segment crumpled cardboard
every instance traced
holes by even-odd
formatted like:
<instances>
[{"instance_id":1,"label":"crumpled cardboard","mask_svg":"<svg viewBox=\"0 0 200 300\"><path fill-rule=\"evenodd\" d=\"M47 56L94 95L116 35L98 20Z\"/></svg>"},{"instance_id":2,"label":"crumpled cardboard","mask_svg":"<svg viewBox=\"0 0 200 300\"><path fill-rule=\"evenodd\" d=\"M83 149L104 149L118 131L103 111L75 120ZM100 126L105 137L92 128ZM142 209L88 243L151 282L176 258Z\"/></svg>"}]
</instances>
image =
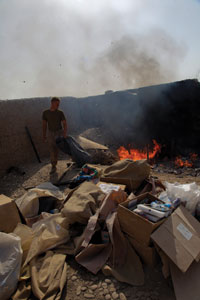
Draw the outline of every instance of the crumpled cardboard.
<instances>
[{"instance_id":1,"label":"crumpled cardboard","mask_svg":"<svg viewBox=\"0 0 200 300\"><path fill-rule=\"evenodd\" d=\"M21 221L19 213L16 205L14 201L10 198L4 195L0 195L0 231L7 233L11 233L14 230L18 223L21 223ZM9 215L9 219L8 217Z\"/></svg>"},{"instance_id":2,"label":"crumpled cardboard","mask_svg":"<svg viewBox=\"0 0 200 300\"><path fill-rule=\"evenodd\" d=\"M127 196L125 192L120 190L118 191L114 191L105 198L101 206L97 211L96 214L90 217L88 224L84 232L85 239L82 244L83 249L76 257L77 262L85 267L90 271L95 274L103 267L103 272L106 272L114 276L120 281L135 285L142 285L144 282L144 275L141 262L139 258L121 231L120 225L118 219L116 210L118 203L126 199ZM92 240L93 235L100 230L99 223L103 224L103 222L107 229L109 238L107 243L93 243ZM109 261L110 267L105 265Z\"/></svg>"},{"instance_id":3,"label":"crumpled cardboard","mask_svg":"<svg viewBox=\"0 0 200 300\"><path fill-rule=\"evenodd\" d=\"M186 272L189 268L193 261L199 261L200 255L200 223L189 213L187 209L180 205L172 214L151 236L153 240L164 252L174 263L182 272Z\"/></svg>"}]
</instances>

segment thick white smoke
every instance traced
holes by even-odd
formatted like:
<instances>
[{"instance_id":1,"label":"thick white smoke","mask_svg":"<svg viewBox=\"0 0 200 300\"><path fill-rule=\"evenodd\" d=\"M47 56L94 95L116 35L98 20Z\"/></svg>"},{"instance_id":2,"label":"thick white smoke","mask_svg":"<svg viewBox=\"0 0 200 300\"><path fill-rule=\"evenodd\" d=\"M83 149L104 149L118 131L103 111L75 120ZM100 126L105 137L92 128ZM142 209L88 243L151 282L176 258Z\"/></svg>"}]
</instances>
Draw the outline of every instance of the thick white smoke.
<instances>
[{"instance_id":1,"label":"thick white smoke","mask_svg":"<svg viewBox=\"0 0 200 300\"><path fill-rule=\"evenodd\" d=\"M108 89L115 90L125 89L182 79L178 68L183 64L184 58L188 50L187 45L181 38L177 39L159 24L159 20L156 19L159 13L158 0L145 1L119 0L66 0L0 0L0 99L57 95L62 96L83 96L101 93Z\"/></svg>"}]
</instances>

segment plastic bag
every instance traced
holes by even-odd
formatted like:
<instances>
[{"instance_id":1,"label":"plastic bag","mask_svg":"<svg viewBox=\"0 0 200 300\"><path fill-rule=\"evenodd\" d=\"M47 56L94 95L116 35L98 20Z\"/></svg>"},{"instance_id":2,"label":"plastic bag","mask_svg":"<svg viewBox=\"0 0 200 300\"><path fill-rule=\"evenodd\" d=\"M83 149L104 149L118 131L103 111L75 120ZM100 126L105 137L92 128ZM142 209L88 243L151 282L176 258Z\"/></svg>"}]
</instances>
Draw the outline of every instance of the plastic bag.
<instances>
[{"instance_id":1,"label":"plastic bag","mask_svg":"<svg viewBox=\"0 0 200 300\"><path fill-rule=\"evenodd\" d=\"M13 234L8 234L0 232L0 250L1 248L0 255L0 299L3 300L7 300L14 292L17 286L18 280L19 280L20 272L22 257L21 241L20 237L17 236Z\"/></svg>"},{"instance_id":2,"label":"plastic bag","mask_svg":"<svg viewBox=\"0 0 200 300\"><path fill-rule=\"evenodd\" d=\"M190 212L190 213L194 215L195 213L196 207L199 202L200 204L200 189L198 185L194 182L189 184L181 184L177 183L173 184L168 182L165 182L167 197L168 195L169 199L173 201L174 200L178 198L181 200L181 201Z\"/></svg>"},{"instance_id":3,"label":"plastic bag","mask_svg":"<svg viewBox=\"0 0 200 300\"><path fill-rule=\"evenodd\" d=\"M76 162L79 167L81 167L85 164L90 162L91 161L91 157L89 153L84 150L76 141L73 137L69 136L67 138L59 137L56 140L56 144L59 149L63 152L73 157L71 158Z\"/></svg>"}]
</instances>

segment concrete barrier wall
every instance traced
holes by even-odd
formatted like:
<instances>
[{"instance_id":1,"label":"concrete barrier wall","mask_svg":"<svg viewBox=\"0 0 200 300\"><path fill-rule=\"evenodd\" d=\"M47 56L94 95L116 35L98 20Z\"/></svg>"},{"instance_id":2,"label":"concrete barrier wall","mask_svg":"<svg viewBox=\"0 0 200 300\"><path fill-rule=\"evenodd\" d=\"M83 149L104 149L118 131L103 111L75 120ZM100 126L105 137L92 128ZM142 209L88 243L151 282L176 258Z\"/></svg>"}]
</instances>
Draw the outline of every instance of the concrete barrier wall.
<instances>
[{"instance_id":1,"label":"concrete barrier wall","mask_svg":"<svg viewBox=\"0 0 200 300\"><path fill-rule=\"evenodd\" d=\"M99 127L102 131L102 135L106 132L116 140L120 144L139 141L146 143L150 141L154 138L163 143L181 138L182 144L194 147L199 146L200 122L200 84L195 80L188 80L169 84L142 88L140 89L109 93L108 94L84 98L63 97L61 103L60 107L64 112L68 120L69 134L78 134L90 128ZM0 175L4 174L6 170L12 166L19 166L24 164L22 163L37 161L36 157L26 133L25 126L29 128L31 135L41 157L44 157L48 155L47 145L42 142L42 111L50 107L50 98L30 98L32 99L14 100L0 100Z\"/></svg>"},{"instance_id":2,"label":"concrete barrier wall","mask_svg":"<svg viewBox=\"0 0 200 300\"><path fill-rule=\"evenodd\" d=\"M12 166L16 166L23 165L23 163L37 161L35 154L28 137L25 128L26 125L30 132L39 154L41 158L48 155L48 149L47 144L44 144L42 140L42 112L50 107L50 98L29 98L31 99L13 100L0 100L0 158L1 156L0 165L0 175L2 175L6 170ZM80 99L69 97L63 97L61 103L60 107L64 112L67 118L68 124L68 130L69 134L78 134L84 131L84 130L93 126L96 127L102 123L103 118L99 124L101 117L101 112L98 108L98 103L100 103L102 96L95 97L91 97ZM98 119L97 115L100 116Z\"/></svg>"},{"instance_id":3,"label":"concrete barrier wall","mask_svg":"<svg viewBox=\"0 0 200 300\"><path fill-rule=\"evenodd\" d=\"M44 144L42 140L42 111L50 107L50 98L38 98L36 99L10 100L4 100L0 101L0 158L1 156L0 165L0 175L2 175L6 170L12 166L17 166L30 161L37 161L33 148L25 130L25 126L28 127L38 151L39 155L43 157L48 155L48 151L47 144ZM76 131L75 120L78 119L79 107L76 103L76 99L69 98L64 100L65 104L64 106L62 102L61 108L69 115L69 129L71 132Z\"/></svg>"},{"instance_id":4,"label":"concrete barrier wall","mask_svg":"<svg viewBox=\"0 0 200 300\"><path fill-rule=\"evenodd\" d=\"M43 110L48 109L50 105L50 98L29 98L31 99L11 100L0 100L0 107L0 175L2 175L6 170L12 166L17 166L22 165L27 162L37 161L35 154L25 130L25 126L27 126L31 134L39 154L41 158L48 155L48 146L42 142L42 114ZM125 116L122 112L122 105L123 101L126 109L125 100L126 96L122 96L120 92L110 94L84 98L63 97L61 103L60 107L64 112L67 118L69 134L78 134L89 128L96 127L106 128L112 130L112 127L118 136L119 132L114 124L118 122L119 118L122 120Z\"/></svg>"}]
</instances>

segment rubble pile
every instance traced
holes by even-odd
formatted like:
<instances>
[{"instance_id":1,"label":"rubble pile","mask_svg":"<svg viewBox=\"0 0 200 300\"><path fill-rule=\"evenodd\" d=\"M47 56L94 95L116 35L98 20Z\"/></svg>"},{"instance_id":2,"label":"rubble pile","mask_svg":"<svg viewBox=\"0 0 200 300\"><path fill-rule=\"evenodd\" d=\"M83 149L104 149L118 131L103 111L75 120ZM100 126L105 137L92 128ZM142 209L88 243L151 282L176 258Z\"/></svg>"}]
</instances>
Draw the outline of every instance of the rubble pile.
<instances>
[{"instance_id":1,"label":"rubble pile","mask_svg":"<svg viewBox=\"0 0 200 300\"><path fill-rule=\"evenodd\" d=\"M145 282L145 265L155 269L161 260L163 267L163 277L172 279L177 300L192 299L198 299L199 295L198 275L200 271L200 188L196 183L186 184L175 184L159 181L159 179L151 176L151 167L146 160L134 161L130 159L123 159L108 165L98 165L87 163L80 168L72 164L61 178L54 184L47 182L30 189L21 197L14 200L0 194L0 245L2 250L0 254L0 299L30 299L31 295L39 299L61 300L65 285L68 280L67 273L68 257L73 256L78 264L92 273L94 277L97 273L102 272L106 277L106 286L101 288L107 290L112 278L120 282L124 282L134 286L143 286ZM119 294L114 290L105 294L106 299L126 299L123 293ZM93 294L80 287L80 291L76 294L86 293L85 298L94 299ZM69 187L64 194L60 189L61 184ZM98 283L94 283L90 290L100 288Z\"/></svg>"},{"instance_id":2,"label":"rubble pile","mask_svg":"<svg viewBox=\"0 0 200 300\"><path fill-rule=\"evenodd\" d=\"M161 162L157 162L152 165L152 168L155 172L160 173L165 173L178 175L180 177L188 176L197 177L200 175L200 162L199 157L192 165L192 162L189 166L183 165L178 165L177 166L176 161L167 159L167 160ZM184 160L180 160L183 161L189 161L186 159Z\"/></svg>"}]
</instances>

